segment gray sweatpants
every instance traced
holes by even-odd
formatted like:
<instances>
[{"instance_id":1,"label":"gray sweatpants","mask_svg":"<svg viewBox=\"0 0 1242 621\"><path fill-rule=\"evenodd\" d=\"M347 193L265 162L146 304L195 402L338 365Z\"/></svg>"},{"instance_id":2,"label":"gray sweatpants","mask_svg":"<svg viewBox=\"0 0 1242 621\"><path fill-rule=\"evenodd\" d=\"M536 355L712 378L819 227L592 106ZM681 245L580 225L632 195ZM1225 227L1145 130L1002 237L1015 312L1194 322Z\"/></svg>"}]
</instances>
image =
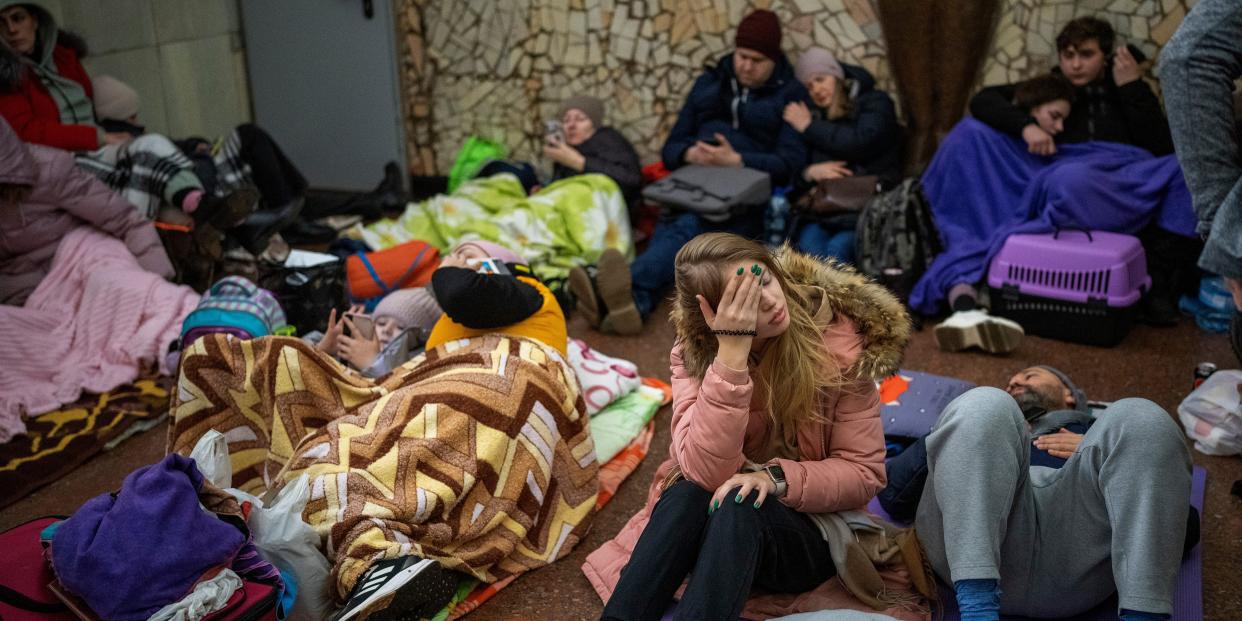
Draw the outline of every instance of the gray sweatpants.
<instances>
[{"instance_id":1,"label":"gray sweatpants","mask_svg":"<svg viewBox=\"0 0 1242 621\"><path fill-rule=\"evenodd\" d=\"M948 404L927 441L929 475L916 517L916 529L934 569L943 580L1000 579L1002 613L1040 617L1064 617L1088 610L1118 591L1121 608L1156 613L1170 613L1183 543L1190 489L1191 463L1180 429L1160 406L1143 399L1125 399L1112 404L1089 430L1076 452L1060 470L1029 465L1031 438L1024 417L1012 397L997 388L975 388Z\"/></svg>"}]
</instances>

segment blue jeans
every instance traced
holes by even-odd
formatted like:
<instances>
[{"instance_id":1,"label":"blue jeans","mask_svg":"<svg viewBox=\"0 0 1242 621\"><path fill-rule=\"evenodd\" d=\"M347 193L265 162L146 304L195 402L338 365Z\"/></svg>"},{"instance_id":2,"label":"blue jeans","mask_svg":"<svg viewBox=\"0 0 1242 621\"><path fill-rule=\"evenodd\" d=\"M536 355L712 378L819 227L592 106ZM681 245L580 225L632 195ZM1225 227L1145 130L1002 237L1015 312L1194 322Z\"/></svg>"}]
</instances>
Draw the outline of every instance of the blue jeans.
<instances>
[{"instance_id":1,"label":"blue jeans","mask_svg":"<svg viewBox=\"0 0 1242 621\"><path fill-rule=\"evenodd\" d=\"M721 223L707 221L692 213L684 212L674 212L668 217L662 219L655 229L646 249L631 266L632 291L637 309L645 320L654 309L667 289L675 283L674 263L677 252L690 240L702 233L717 231L731 232L752 239L757 239L763 233L763 206L756 206L748 212Z\"/></svg>"},{"instance_id":2,"label":"blue jeans","mask_svg":"<svg viewBox=\"0 0 1242 621\"><path fill-rule=\"evenodd\" d=\"M817 222L810 222L803 226L797 237L797 247L802 252L818 256L833 258L845 263L853 263L855 258L855 244L856 234L854 229L837 229L825 226Z\"/></svg>"}]
</instances>

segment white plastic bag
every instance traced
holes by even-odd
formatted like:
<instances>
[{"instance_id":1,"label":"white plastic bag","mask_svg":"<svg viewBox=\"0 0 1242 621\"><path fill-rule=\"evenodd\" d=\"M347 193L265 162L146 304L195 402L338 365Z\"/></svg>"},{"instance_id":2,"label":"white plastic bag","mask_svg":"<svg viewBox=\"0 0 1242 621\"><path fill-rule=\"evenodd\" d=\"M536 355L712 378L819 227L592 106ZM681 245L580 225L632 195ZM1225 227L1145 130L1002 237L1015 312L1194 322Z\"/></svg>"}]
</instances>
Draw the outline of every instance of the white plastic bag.
<instances>
[{"instance_id":1,"label":"white plastic bag","mask_svg":"<svg viewBox=\"0 0 1242 621\"><path fill-rule=\"evenodd\" d=\"M231 494L241 502L251 502L252 508L247 523L254 543L264 558L279 569L292 575L298 586L295 602L286 619L293 621L315 621L330 618L336 609L328 587L330 564L319 550L320 537L301 517L310 495L309 479L304 474L280 490L268 507L261 499L231 487L231 468L226 438L216 430L209 430L196 444L190 456L195 459L199 470L207 480Z\"/></svg>"},{"instance_id":2,"label":"white plastic bag","mask_svg":"<svg viewBox=\"0 0 1242 621\"><path fill-rule=\"evenodd\" d=\"M190 457L195 460L198 469L205 479L217 487L223 489L231 488L231 466L226 438L218 431L211 429L200 438L191 452Z\"/></svg>"},{"instance_id":3,"label":"white plastic bag","mask_svg":"<svg viewBox=\"0 0 1242 621\"><path fill-rule=\"evenodd\" d=\"M1188 395L1178 407L1178 414L1188 436L1195 441L1195 448L1200 452L1211 455L1229 455L1242 454L1242 400L1238 392L1238 385L1242 383L1242 370L1221 370L1213 374L1200 386Z\"/></svg>"},{"instance_id":4,"label":"white plastic bag","mask_svg":"<svg viewBox=\"0 0 1242 621\"><path fill-rule=\"evenodd\" d=\"M265 506L261 500L240 490L231 489L227 490L241 501L249 501L254 505L247 521L255 544L264 558L283 571L291 573L298 584L295 602L286 620L299 621L315 621L330 618L336 610L328 587L330 568L328 561L319 550L320 537L301 517L310 495L309 479L304 474L281 489L270 506Z\"/></svg>"}]
</instances>

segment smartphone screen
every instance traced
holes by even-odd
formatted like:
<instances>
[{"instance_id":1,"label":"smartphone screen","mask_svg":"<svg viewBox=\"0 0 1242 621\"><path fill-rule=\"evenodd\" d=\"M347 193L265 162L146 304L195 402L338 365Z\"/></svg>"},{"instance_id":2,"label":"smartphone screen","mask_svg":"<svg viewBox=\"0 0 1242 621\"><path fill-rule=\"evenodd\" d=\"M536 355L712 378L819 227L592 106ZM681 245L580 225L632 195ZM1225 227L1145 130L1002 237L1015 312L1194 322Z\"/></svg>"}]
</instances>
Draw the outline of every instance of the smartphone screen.
<instances>
[{"instance_id":1,"label":"smartphone screen","mask_svg":"<svg viewBox=\"0 0 1242 621\"><path fill-rule=\"evenodd\" d=\"M560 121L550 120L545 123L545 132L548 139L559 143L563 143L565 139L563 129Z\"/></svg>"},{"instance_id":2,"label":"smartphone screen","mask_svg":"<svg viewBox=\"0 0 1242 621\"><path fill-rule=\"evenodd\" d=\"M366 340L374 339L374 323L372 318L368 315L352 314L349 316L356 331L352 336Z\"/></svg>"},{"instance_id":3,"label":"smartphone screen","mask_svg":"<svg viewBox=\"0 0 1242 621\"><path fill-rule=\"evenodd\" d=\"M499 261L491 258L483 259L468 259L467 264L474 268L477 272L487 274L502 274L507 272Z\"/></svg>"}]
</instances>

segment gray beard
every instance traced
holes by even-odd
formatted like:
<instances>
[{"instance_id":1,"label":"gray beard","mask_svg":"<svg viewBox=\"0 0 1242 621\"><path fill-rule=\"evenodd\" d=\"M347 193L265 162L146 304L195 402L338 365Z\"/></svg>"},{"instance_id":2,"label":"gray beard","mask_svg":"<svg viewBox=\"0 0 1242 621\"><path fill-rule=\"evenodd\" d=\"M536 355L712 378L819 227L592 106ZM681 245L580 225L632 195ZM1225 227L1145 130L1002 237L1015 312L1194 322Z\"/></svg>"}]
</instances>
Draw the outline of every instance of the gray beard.
<instances>
[{"instance_id":1,"label":"gray beard","mask_svg":"<svg viewBox=\"0 0 1242 621\"><path fill-rule=\"evenodd\" d=\"M1014 398L1027 421L1032 421L1052 410L1064 409L1064 406L1032 390L1028 389L1014 397Z\"/></svg>"}]
</instances>

